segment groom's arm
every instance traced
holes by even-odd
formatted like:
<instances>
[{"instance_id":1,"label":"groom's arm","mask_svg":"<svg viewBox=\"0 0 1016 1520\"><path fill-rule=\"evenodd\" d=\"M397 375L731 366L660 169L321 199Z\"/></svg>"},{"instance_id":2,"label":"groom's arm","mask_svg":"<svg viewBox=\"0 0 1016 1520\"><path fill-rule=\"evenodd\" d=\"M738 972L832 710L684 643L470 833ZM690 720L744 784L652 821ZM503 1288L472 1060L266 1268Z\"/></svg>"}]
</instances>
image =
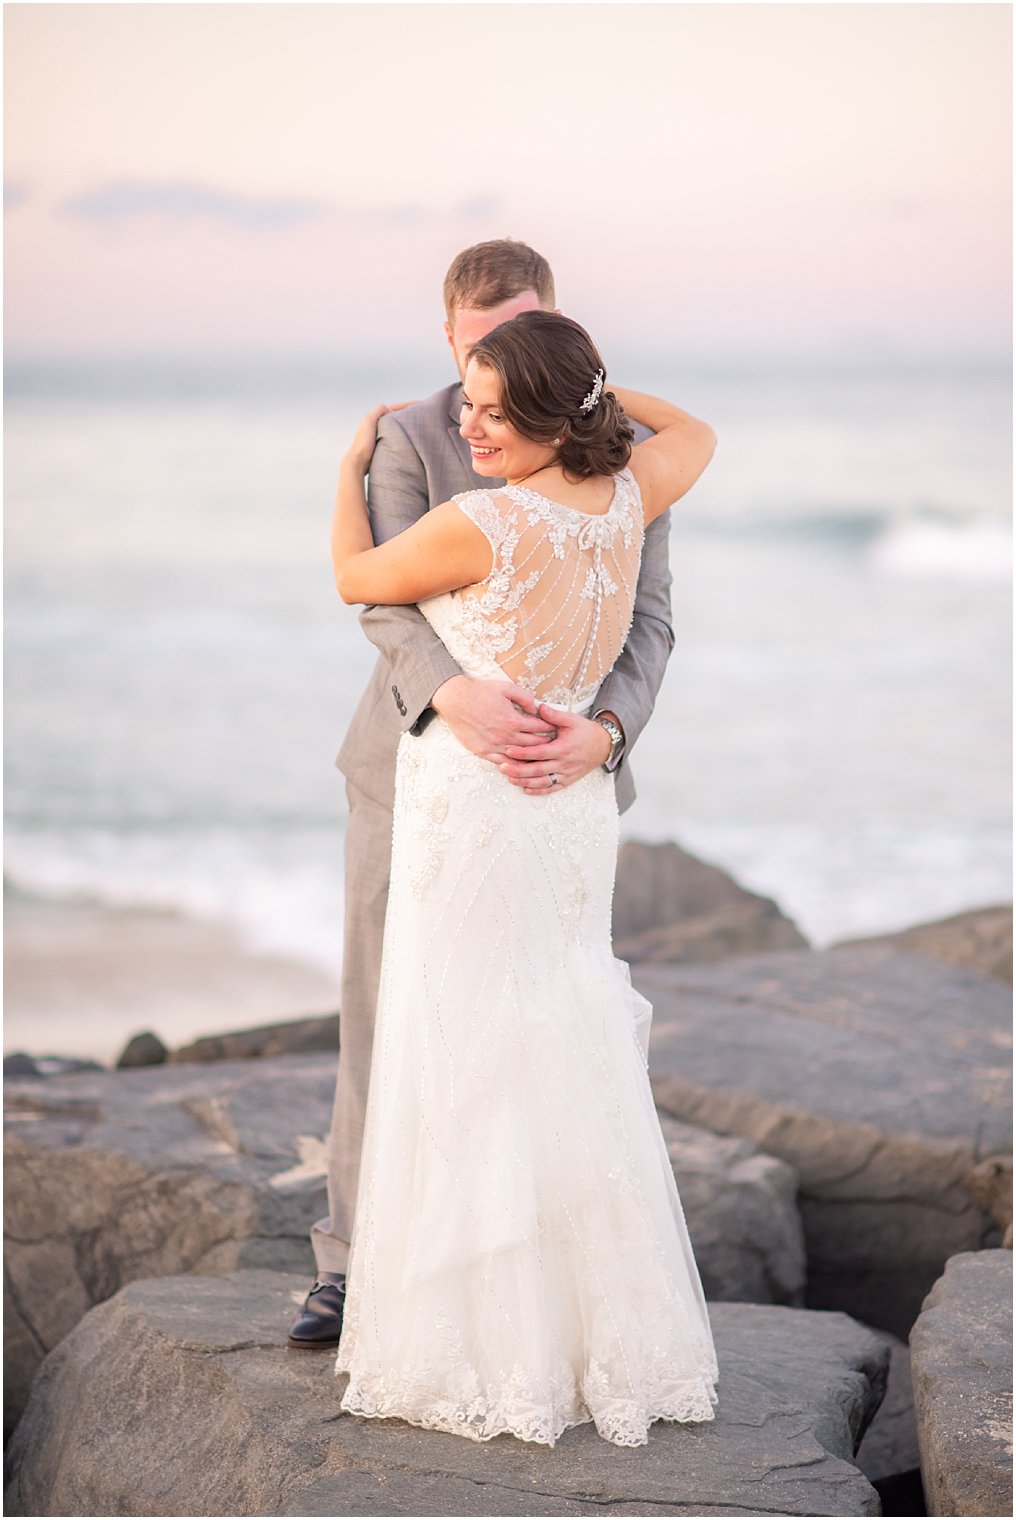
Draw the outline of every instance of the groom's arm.
<instances>
[{"instance_id":1,"label":"groom's arm","mask_svg":"<svg viewBox=\"0 0 1016 1520\"><path fill-rule=\"evenodd\" d=\"M398 697L393 692L393 703L401 699L400 719L402 727L418 733L431 708L431 698L444 682L463 673L416 605L366 606L359 618L365 634L394 669ZM418 451L393 413L380 418L377 443L371 460L368 484L368 512L374 544L384 543L419 520L429 508L426 472Z\"/></svg>"}]
</instances>

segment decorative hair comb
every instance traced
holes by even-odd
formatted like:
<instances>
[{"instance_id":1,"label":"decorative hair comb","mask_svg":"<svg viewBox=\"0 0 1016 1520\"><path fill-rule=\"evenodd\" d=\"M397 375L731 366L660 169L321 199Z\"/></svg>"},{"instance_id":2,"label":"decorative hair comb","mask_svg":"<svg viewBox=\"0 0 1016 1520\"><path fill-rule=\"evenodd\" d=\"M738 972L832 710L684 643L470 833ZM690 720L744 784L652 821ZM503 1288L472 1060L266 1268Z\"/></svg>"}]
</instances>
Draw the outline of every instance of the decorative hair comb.
<instances>
[{"instance_id":1,"label":"decorative hair comb","mask_svg":"<svg viewBox=\"0 0 1016 1520\"><path fill-rule=\"evenodd\" d=\"M592 389L584 398L579 409L580 413L584 414L589 412L595 407L599 400L602 392L604 380L604 373L603 369L598 369L594 381Z\"/></svg>"}]
</instances>

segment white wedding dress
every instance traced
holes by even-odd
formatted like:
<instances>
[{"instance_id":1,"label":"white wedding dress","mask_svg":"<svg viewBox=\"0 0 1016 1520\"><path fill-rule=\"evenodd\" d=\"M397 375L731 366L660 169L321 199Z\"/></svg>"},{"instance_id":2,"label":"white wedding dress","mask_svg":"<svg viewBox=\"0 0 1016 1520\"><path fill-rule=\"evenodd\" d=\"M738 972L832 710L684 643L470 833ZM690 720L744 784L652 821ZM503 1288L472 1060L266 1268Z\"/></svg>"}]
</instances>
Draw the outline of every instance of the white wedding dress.
<instances>
[{"instance_id":1,"label":"white wedding dress","mask_svg":"<svg viewBox=\"0 0 1016 1520\"><path fill-rule=\"evenodd\" d=\"M651 1009L611 950L611 905L619 826L613 780L601 767L577 783L535 798L509 783L495 764L473 756L436 717L419 736L403 735L398 753L391 880L360 1179L336 1372L350 1374L340 1407L358 1416L389 1417L483 1441L505 1432L552 1446L566 1428L593 1420L599 1435L623 1447L645 1444L653 1420L706 1421L715 1417L717 1364L705 1299L649 1084L646 1060ZM555 707L586 712L624 643L631 619L643 537L643 514L637 483L627 469L616 478L614 501L603 516L584 515L522 487L472 491L453 498L493 545L494 565L486 582L421 603L421 610L468 675L512 679Z\"/></svg>"}]
</instances>

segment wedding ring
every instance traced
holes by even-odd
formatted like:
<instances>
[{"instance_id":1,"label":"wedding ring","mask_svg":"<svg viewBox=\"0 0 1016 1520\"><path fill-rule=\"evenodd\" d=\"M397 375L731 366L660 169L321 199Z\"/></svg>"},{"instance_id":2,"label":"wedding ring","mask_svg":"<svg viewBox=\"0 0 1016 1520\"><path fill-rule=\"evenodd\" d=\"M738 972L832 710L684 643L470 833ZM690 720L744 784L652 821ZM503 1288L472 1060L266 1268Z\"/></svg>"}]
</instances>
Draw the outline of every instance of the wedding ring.
<instances>
[{"instance_id":1,"label":"wedding ring","mask_svg":"<svg viewBox=\"0 0 1016 1520\"><path fill-rule=\"evenodd\" d=\"M557 785L558 783L558 779L555 773L550 773L550 781L552 786Z\"/></svg>"}]
</instances>

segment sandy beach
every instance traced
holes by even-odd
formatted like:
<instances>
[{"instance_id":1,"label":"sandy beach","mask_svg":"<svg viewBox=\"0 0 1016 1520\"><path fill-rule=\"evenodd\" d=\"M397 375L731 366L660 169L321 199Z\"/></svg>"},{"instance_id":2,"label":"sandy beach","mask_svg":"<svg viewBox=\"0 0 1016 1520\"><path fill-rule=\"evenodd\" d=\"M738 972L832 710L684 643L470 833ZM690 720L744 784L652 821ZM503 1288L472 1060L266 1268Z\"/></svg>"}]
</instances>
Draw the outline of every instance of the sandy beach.
<instances>
[{"instance_id":1,"label":"sandy beach","mask_svg":"<svg viewBox=\"0 0 1016 1520\"><path fill-rule=\"evenodd\" d=\"M312 968L286 958L252 953L228 928L174 914L135 910L111 910L88 904L53 904L20 897L5 899L4 1054L24 1049L31 1054L71 1056L113 1064L131 1035L151 1029L171 1048L205 1035L298 1016L334 1013L338 1007L338 984Z\"/></svg>"}]
</instances>

